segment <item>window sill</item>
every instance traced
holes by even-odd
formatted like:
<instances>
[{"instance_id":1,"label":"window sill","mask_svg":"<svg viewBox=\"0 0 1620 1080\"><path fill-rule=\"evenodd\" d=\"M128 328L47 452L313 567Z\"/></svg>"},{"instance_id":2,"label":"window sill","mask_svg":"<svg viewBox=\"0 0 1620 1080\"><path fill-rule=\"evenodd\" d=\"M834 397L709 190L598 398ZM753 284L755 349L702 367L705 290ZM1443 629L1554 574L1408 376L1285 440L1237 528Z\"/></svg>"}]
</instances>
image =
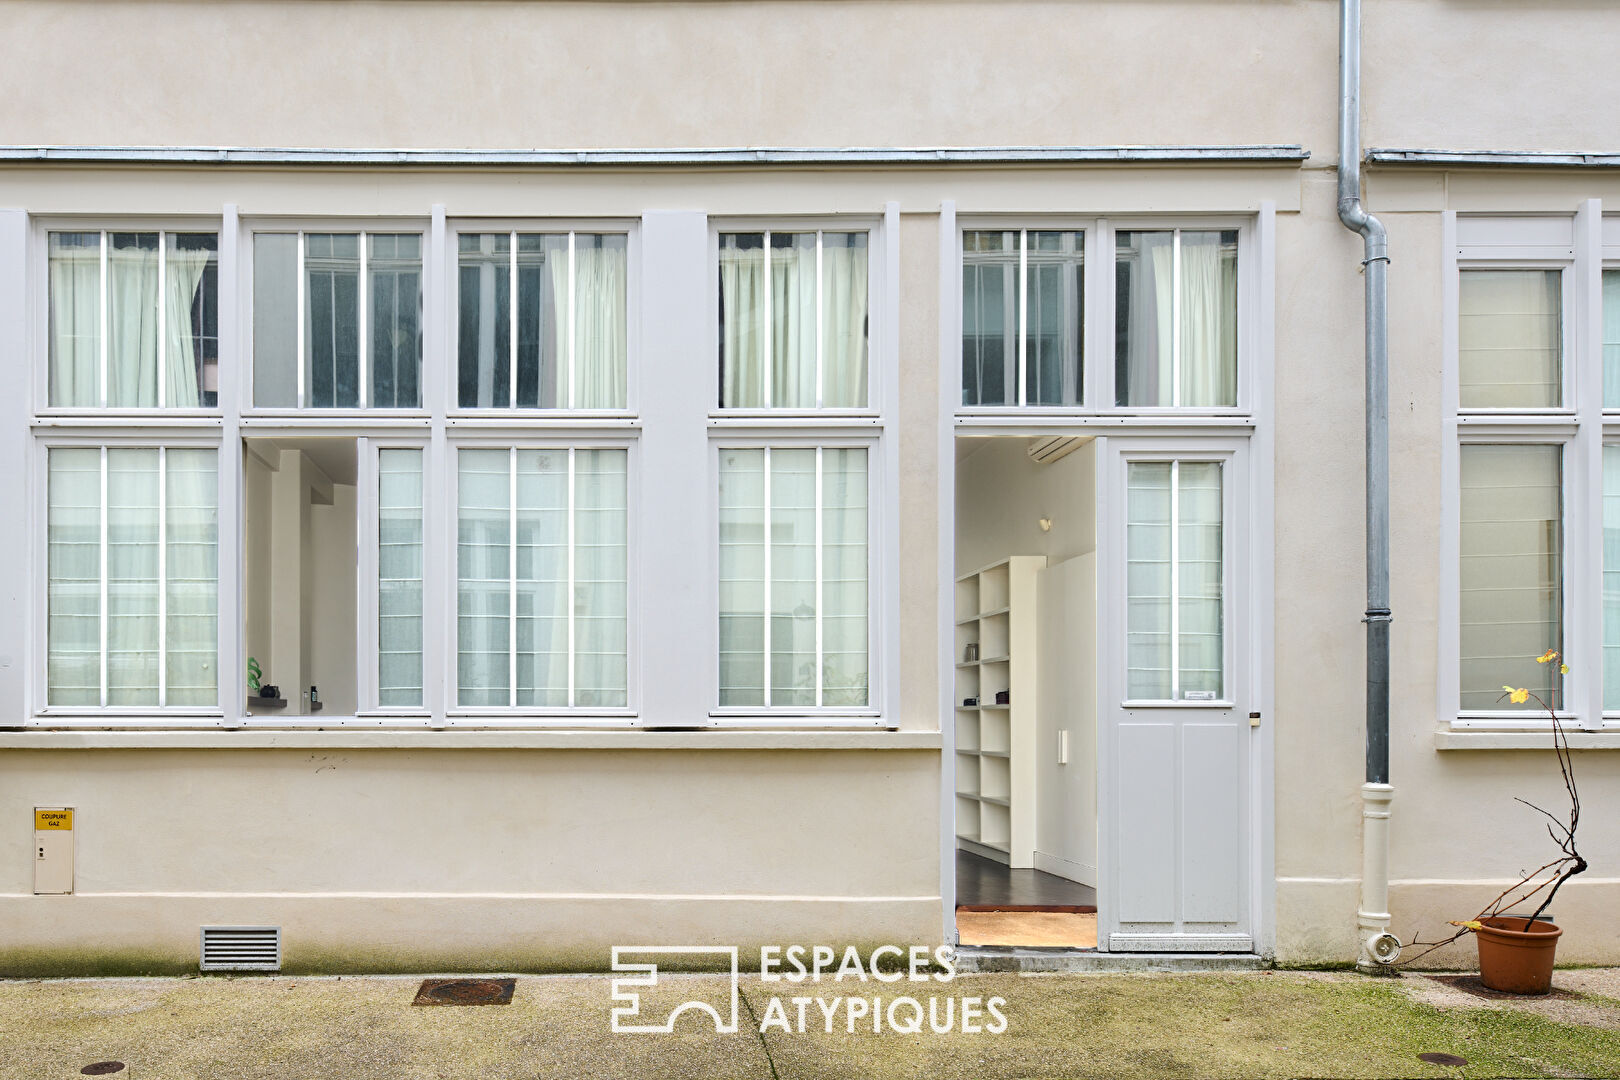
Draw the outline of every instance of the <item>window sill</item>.
<instances>
[{"instance_id":1,"label":"window sill","mask_svg":"<svg viewBox=\"0 0 1620 1080\"><path fill-rule=\"evenodd\" d=\"M505 749L662 750L938 750L944 743L938 731L735 731L719 730L657 731L631 730L433 730L411 729L375 730L224 730L212 727L187 730L40 730L0 732L0 750L128 749L133 750L256 749L341 749L478 750Z\"/></svg>"},{"instance_id":2,"label":"window sill","mask_svg":"<svg viewBox=\"0 0 1620 1080\"><path fill-rule=\"evenodd\" d=\"M1552 751L1553 745L1551 729L1508 731L1439 729L1435 734L1436 750L1535 750ZM1570 750L1620 750L1620 731L1591 732L1565 729L1565 736Z\"/></svg>"}]
</instances>

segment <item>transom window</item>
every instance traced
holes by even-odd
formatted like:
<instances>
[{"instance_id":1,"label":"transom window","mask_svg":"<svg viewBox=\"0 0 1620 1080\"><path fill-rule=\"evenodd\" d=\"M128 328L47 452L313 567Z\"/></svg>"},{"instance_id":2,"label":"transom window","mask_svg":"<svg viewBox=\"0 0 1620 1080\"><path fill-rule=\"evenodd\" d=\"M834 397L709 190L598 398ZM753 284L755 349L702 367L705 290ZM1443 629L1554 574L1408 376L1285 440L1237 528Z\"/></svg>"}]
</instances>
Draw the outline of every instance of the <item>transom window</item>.
<instances>
[{"instance_id":1,"label":"transom window","mask_svg":"<svg viewBox=\"0 0 1620 1080\"><path fill-rule=\"evenodd\" d=\"M624 234L590 233L460 233L458 239L458 361L457 404L464 409L516 408L601 410L626 408L628 343L628 237Z\"/></svg>"},{"instance_id":2,"label":"transom window","mask_svg":"<svg viewBox=\"0 0 1620 1080\"><path fill-rule=\"evenodd\" d=\"M869 234L865 232L817 231L785 232L766 231L719 234L719 406L724 409L863 409L868 403Z\"/></svg>"},{"instance_id":3,"label":"transom window","mask_svg":"<svg viewBox=\"0 0 1620 1080\"><path fill-rule=\"evenodd\" d=\"M51 407L103 409L210 408L217 404L219 350L218 327L218 235L212 232L159 231L50 232L48 238L48 402Z\"/></svg>"},{"instance_id":4,"label":"transom window","mask_svg":"<svg viewBox=\"0 0 1620 1080\"><path fill-rule=\"evenodd\" d=\"M1122 407L1231 407L1237 404L1238 318L1238 234L1236 230L1120 230L1115 235L1115 362L1116 402Z\"/></svg>"},{"instance_id":5,"label":"transom window","mask_svg":"<svg viewBox=\"0 0 1620 1080\"><path fill-rule=\"evenodd\" d=\"M312 409L419 408L422 403L422 237L420 233L312 232L257 232L253 239L253 404L259 407Z\"/></svg>"},{"instance_id":6,"label":"transom window","mask_svg":"<svg viewBox=\"0 0 1620 1080\"><path fill-rule=\"evenodd\" d=\"M963 405L968 406L1030 405L1079 406L1083 399L1085 305L1084 231L1023 230L973 231L963 233Z\"/></svg>"},{"instance_id":7,"label":"transom window","mask_svg":"<svg viewBox=\"0 0 1620 1080\"><path fill-rule=\"evenodd\" d=\"M1562 273L1554 269L1465 269L1460 272L1459 351L1459 405L1463 408L1523 409L1556 408L1562 404Z\"/></svg>"}]
</instances>

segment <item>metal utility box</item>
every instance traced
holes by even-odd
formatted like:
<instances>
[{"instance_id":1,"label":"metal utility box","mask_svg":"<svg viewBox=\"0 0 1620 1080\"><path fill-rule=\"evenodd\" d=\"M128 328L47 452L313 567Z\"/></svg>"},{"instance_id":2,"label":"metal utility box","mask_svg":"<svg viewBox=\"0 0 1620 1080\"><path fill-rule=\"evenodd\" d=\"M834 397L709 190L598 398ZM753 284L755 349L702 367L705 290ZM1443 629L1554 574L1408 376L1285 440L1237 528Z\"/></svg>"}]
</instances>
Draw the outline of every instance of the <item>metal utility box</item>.
<instances>
[{"instance_id":1,"label":"metal utility box","mask_svg":"<svg viewBox=\"0 0 1620 1080\"><path fill-rule=\"evenodd\" d=\"M35 895L72 893L74 880L74 808L36 808L34 812L34 838L35 860L34 891Z\"/></svg>"}]
</instances>

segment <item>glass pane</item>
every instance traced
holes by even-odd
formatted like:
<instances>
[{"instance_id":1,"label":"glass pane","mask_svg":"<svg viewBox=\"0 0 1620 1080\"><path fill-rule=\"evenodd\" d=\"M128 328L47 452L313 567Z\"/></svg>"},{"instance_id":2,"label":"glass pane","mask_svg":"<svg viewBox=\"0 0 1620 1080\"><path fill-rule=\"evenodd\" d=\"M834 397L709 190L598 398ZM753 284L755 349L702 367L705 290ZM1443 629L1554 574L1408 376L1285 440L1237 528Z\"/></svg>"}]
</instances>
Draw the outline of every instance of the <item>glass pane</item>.
<instances>
[{"instance_id":1,"label":"glass pane","mask_svg":"<svg viewBox=\"0 0 1620 1080\"><path fill-rule=\"evenodd\" d=\"M101 451L93 448L53 448L48 451L47 703L54 706L100 706L100 655L101 569Z\"/></svg>"},{"instance_id":2,"label":"glass pane","mask_svg":"<svg viewBox=\"0 0 1620 1080\"><path fill-rule=\"evenodd\" d=\"M963 234L963 406L1007 405L1017 403L1015 358L1017 354L1019 233L1011 231L998 232L968 231Z\"/></svg>"},{"instance_id":3,"label":"glass pane","mask_svg":"<svg viewBox=\"0 0 1620 1080\"><path fill-rule=\"evenodd\" d=\"M816 706L817 618L816 577L816 449L773 449L769 455L771 517L770 521L771 683L770 705L776 706Z\"/></svg>"},{"instance_id":4,"label":"glass pane","mask_svg":"<svg viewBox=\"0 0 1620 1080\"><path fill-rule=\"evenodd\" d=\"M510 589L512 572L510 536L511 516L511 455L506 449L465 449L458 451L458 700L461 706L505 706L510 704Z\"/></svg>"},{"instance_id":5,"label":"glass pane","mask_svg":"<svg viewBox=\"0 0 1620 1080\"><path fill-rule=\"evenodd\" d=\"M1604 712L1620 711L1620 446L1606 444L1603 448L1602 553L1602 640L1603 661L1602 682Z\"/></svg>"},{"instance_id":6,"label":"glass pane","mask_svg":"<svg viewBox=\"0 0 1620 1080\"><path fill-rule=\"evenodd\" d=\"M1080 232L1048 232L1027 233L1028 287L1025 354L1025 403L1031 405L1078 405L1081 401L1084 293L1084 234Z\"/></svg>"},{"instance_id":7,"label":"glass pane","mask_svg":"<svg viewBox=\"0 0 1620 1080\"><path fill-rule=\"evenodd\" d=\"M719 704L725 707L765 704L764 678L765 618L765 450L736 449L721 451L719 485Z\"/></svg>"},{"instance_id":8,"label":"glass pane","mask_svg":"<svg viewBox=\"0 0 1620 1080\"><path fill-rule=\"evenodd\" d=\"M166 691L165 704L180 706L217 706L219 702L217 668L218 636L218 484L216 451L209 449L170 449L165 452L165 530L164 541L165 577Z\"/></svg>"},{"instance_id":9,"label":"glass pane","mask_svg":"<svg viewBox=\"0 0 1620 1080\"><path fill-rule=\"evenodd\" d=\"M766 405L777 408L812 409L817 405L816 368L816 238L814 233L773 233L770 238L772 367Z\"/></svg>"},{"instance_id":10,"label":"glass pane","mask_svg":"<svg viewBox=\"0 0 1620 1080\"><path fill-rule=\"evenodd\" d=\"M164 404L175 407L216 407L218 402L219 344L218 309L218 239L216 233L171 233L166 236L165 296L167 333L164 384Z\"/></svg>"},{"instance_id":11,"label":"glass pane","mask_svg":"<svg viewBox=\"0 0 1620 1080\"><path fill-rule=\"evenodd\" d=\"M1181 231L1180 236L1180 406L1194 408L1229 407L1236 405L1238 300L1237 293L1237 231Z\"/></svg>"},{"instance_id":12,"label":"glass pane","mask_svg":"<svg viewBox=\"0 0 1620 1080\"><path fill-rule=\"evenodd\" d=\"M574 363L575 395L572 407L583 409L613 409L626 407L628 237L622 234L579 234L575 238L575 282Z\"/></svg>"},{"instance_id":13,"label":"glass pane","mask_svg":"<svg viewBox=\"0 0 1620 1080\"><path fill-rule=\"evenodd\" d=\"M1216 700L1224 695L1223 610L1223 535L1222 466L1213 462L1180 462L1175 469L1178 544L1176 586L1179 686L1180 700Z\"/></svg>"},{"instance_id":14,"label":"glass pane","mask_svg":"<svg viewBox=\"0 0 1620 1080\"><path fill-rule=\"evenodd\" d=\"M144 449L108 449L107 454L107 705L159 705L158 685L160 552L158 450Z\"/></svg>"},{"instance_id":15,"label":"glass pane","mask_svg":"<svg viewBox=\"0 0 1620 1080\"><path fill-rule=\"evenodd\" d=\"M367 266L370 311L369 330L370 341L371 405L380 408L415 408L421 405L420 376L422 352L422 240L420 234L373 234L365 237L369 246Z\"/></svg>"},{"instance_id":16,"label":"glass pane","mask_svg":"<svg viewBox=\"0 0 1620 1080\"><path fill-rule=\"evenodd\" d=\"M720 405L726 408L760 408L767 405L763 356L765 346L764 233L722 234L719 239L719 277Z\"/></svg>"},{"instance_id":17,"label":"glass pane","mask_svg":"<svg viewBox=\"0 0 1620 1080\"><path fill-rule=\"evenodd\" d=\"M458 405L462 408L502 408L511 404L511 309L510 305L511 263L509 234L463 234L459 235L458 290Z\"/></svg>"},{"instance_id":18,"label":"glass pane","mask_svg":"<svg viewBox=\"0 0 1620 1080\"><path fill-rule=\"evenodd\" d=\"M1127 698L1141 700L1168 700L1173 696L1171 617L1172 593L1171 554L1171 514L1172 490L1170 463L1134 462L1127 465L1126 545L1127 575Z\"/></svg>"},{"instance_id":19,"label":"glass pane","mask_svg":"<svg viewBox=\"0 0 1620 1080\"><path fill-rule=\"evenodd\" d=\"M569 475L568 450L521 450L517 452L516 645L516 701L517 705L563 708L569 705L569 619L568 596L569 566Z\"/></svg>"},{"instance_id":20,"label":"glass pane","mask_svg":"<svg viewBox=\"0 0 1620 1080\"><path fill-rule=\"evenodd\" d=\"M1459 365L1459 402L1462 408L1523 408L1556 407L1561 403L1561 277L1557 270L1464 270L1460 274Z\"/></svg>"},{"instance_id":21,"label":"glass pane","mask_svg":"<svg viewBox=\"0 0 1620 1080\"><path fill-rule=\"evenodd\" d=\"M627 452L615 449L591 450L575 450L574 571L574 705L584 707L625 707L627 703Z\"/></svg>"},{"instance_id":22,"label":"glass pane","mask_svg":"<svg viewBox=\"0 0 1620 1080\"><path fill-rule=\"evenodd\" d=\"M869 238L867 233L829 233L822 234L822 349L821 402L826 408L864 408L868 402L868 358Z\"/></svg>"},{"instance_id":23,"label":"glass pane","mask_svg":"<svg viewBox=\"0 0 1620 1080\"><path fill-rule=\"evenodd\" d=\"M1602 337L1603 359L1603 404L1606 409L1615 408L1620 410L1620 270L1604 270L1603 275L1603 332Z\"/></svg>"},{"instance_id":24,"label":"glass pane","mask_svg":"<svg viewBox=\"0 0 1620 1080\"><path fill-rule=\"evenodd\" d=\"M1115 357L1116 399L1119 406L1145 407L1172 406L1174 233L1170 231L1121 231L1116 234L1115 276L1116 280Z\"/></svg>"},{"instance_id":25,"label":"glass pane","mask_svg":"<svg viewBox=\"0 0 1620 1080\"><path fill-rule=\"evenodd\" d=\"M108 369L107 406L114 408L152 408L158 405L158 329L157 325L159 262L158 233L111 233L108 237Z\"/></svg>"},{"instance_id":26,"label":"glass pane","mask_svg":"<svg viewBox=\"0 0 1620 1080\"><path fill-rule=\"evenodd\" d=\"M101 337L101 236L98 232L74 233L52 232L48 241L49 285L49 405L56 407L94 407L102 404L99 381Z\"/></svg>"},{"instance_id":27,"label":"glass pane","mask_svg":"<svg viewBox=\"0 0 1620 1080\"><path fill-rule=\"evenodd\" d=\"M423 517L422 451L408 448L378 450L378 561L379 705L384 706L423 706Z\"/></svg>"},{"instance_id":28,"label":"glass pane","mask_svg":"<svg viewBox=\"0 0 1620 1080\"><path fill-rule=\"evenodd\" d=\"M822 449L822 636L823 706L867 706L869 698L868 625L867 492L867 450L854 448L840 449Z\"/></svg>"},{"instance_id":29,"label":"glass pane","mask_svg":"<svg viewBox=\"0 0 1620 1080\"><path fill-rule=\"evenodd\" d=\"M523 235L518 237L518 321L516 405L528 408L567 408L569 401L568 329L567 312L568 282L568 235L554 235Z\"/></svg>"},{"instance_id":30,"label":"glass pane","mask_svg":"<svg viewBox=\"0 0 1620 1080\"><path fill-rule=\"evenodd\" d=\"M359 405L359 234L309 234L305 235L306 322L305 329L306 359L305 406L315 408L353 408Z\"/></svg>"},{"instance_id":31,"label":"glass pane","mask_svg":"<svg viewBox=\"0 0 1620 1080\"><path fill-rule=\"evenodd\" d=\"M256 406L285 408L297 406L298 325L297 268L298 237L290 233L258 233L253 237L253 401Z\"/></svg>"},{"instance_id":32,"label":"glass pane","mask_svg":"<svg viewBox=\"0 0 1620 1080\"><path fill-rule=\"evenodd\" d=\"M1460 607L1461 709L1542 709L1535 699L1515 707L1503 696L1502 686L1526 687L1550 705L1561 683L1556 664L1537 664L1534 659L1548 649L1562 651L1562 566L1561 447L1542 445L1462 445L1461 451Z\"/></svg>"}]
</instances>

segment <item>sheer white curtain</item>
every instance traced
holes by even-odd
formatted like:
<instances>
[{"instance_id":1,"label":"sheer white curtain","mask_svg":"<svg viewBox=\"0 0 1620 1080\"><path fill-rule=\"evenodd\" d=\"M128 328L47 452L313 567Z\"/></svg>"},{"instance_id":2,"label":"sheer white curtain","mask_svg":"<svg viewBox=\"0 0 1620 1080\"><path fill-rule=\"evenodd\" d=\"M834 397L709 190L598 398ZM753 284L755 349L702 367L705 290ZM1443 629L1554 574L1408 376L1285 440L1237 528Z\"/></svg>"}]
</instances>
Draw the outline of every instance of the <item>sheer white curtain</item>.
<instances>
[{"instance_id":1,"label":"sheer white curtain","mask_svg":"<svg viewBox=\"0 0 1620 1080\"><path fill-rule=\"evenodd\" d=\"M868 318L869 276L868 235L864 233L824 233L823 238L823 325L823 404L830 408L864 408L868 400Z\"/></svg>"},{"instance_id":2,"label":"sheer white curtain","mask_svg":"<svg viewBox=\"0 0 1620 1080\"><path fill-rule=\"evenodd\" d=\"M1119 405L1140 407L1167 406L1172 403L1172 368L1174 233L1137 231L1118 233L1122 274L1118 275L1128 292L1123 339L1119 341L1117 363L1121 384L1116 391Z\"/></svg>"},{"instance_id":3,"label":"sheer white curtain","mask_svg":"<svg viewBox=\"0 0 1620 1080\"><path fill-rule=\"evenodd\" d=\"M1561 446L1554 445L1510 444L1466 444L1461 447L1460 614L1460 707L1467 710L1540 709L1533 700L1517 707L1503 699L1502 686L1528 687L1549 703L1560 682L1556 664L1538 664L1533 659L1548 649L1562 651L1562 548Z\"/></svg>"},{"instance_id":4,"label":"sheer white curtain","mask_svg":"<svg viewBox=\"0 0 1620 1080\"><path fill-rule=\"evenodd\" d=\"M772 374L769 407L794 409L816 408L817 402L816 337L816 237L814 233L772 234L770 254L772 293L770 338Z\"/></svg>"},{"instance_id":5,"label":"sheer white curtain","mask_svg":"<svg viewBox=\"0 0 1620 1080\"><path fill-rule=\"evenodd\" d=\"M100 233L52 233L49 238L48 277L50 320L49 402L56 407L91 407L100 405L99 368L101 324L100 300L101 286Z\"/></svg>"},{"instance_id":6,"label":"sheer white curtain","mask_svg":"<svg viewBox=\"0 0 1620 1080\"><path fill-rule=\"evenodd\" d=\"M614 234L577 234L575 240L575 347L574 369L578 384L575 389L575 407L583 409L623 408L626 404L627 320L627 237ZM557 354L566 357L566 340Z\"/></svg>"},{"instance_id":7,"label":"sheer white curtain","mask_svg":"<svg viewBox=\"0 0 1620 1080\"><path fill-rule=\"evenodd\" d=\"M721 405L728 408L759 408L765 406L765 370L761 360L764 347L765 292L763 234L728 234L720 237L719 266L721 317Z\"/></svg>"},{"instance_id":8,"label":"sheer white curtain","mask_svg":"<svg viewBox=\"0 0 1620 1080\"><path fill-rule=\"evenodd\" d=\"M197 407L202 401L198 379L199 371L192 321L193 305L210 260L215 255L212 251L178 247L175 236L169 235L166 256L167 264L165 269L167 322L165 404L172 407Z\"/></svg>"},{"instance_id":9,"label":"sheer white curtain","mask_svg":"<svg viewBox=\"0 0 1620 1080\"><path fill-rule=\"evenodd\" d=\"M1180 330L1181 338L1181 405L1188 407L1220 407L1236 405L1237 327L1237 281L1235 253L1223 241L1222 232L1181 232Z\"/></svg>"},{"instance_id":10,"label":"sheer white curtain","mask_svg":"<svg viewBox=\"0 0 1620 1080\"><path fill-rule=\"evenodd\" d=\"M160 254L155 234L113 234L109 235L108 268L108 377L107 404L112 407L155 407L158 403L158 346L157 305Z\"/></svg>"}]
</instances>

